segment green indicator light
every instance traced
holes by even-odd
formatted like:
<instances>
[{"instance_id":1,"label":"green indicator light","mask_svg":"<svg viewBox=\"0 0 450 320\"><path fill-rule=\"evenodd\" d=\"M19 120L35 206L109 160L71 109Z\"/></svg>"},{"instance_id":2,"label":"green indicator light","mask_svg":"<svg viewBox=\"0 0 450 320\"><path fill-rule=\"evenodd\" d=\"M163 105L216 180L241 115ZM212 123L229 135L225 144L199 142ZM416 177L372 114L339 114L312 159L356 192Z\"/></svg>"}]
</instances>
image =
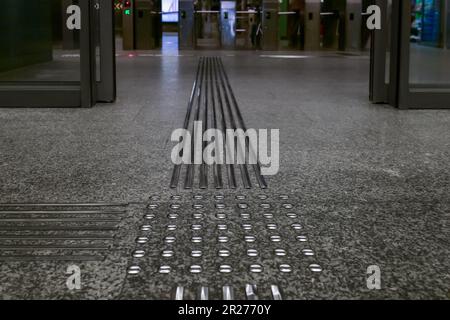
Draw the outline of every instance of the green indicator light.
<instances>
[{"instance_id":1,"label":"green indicator light","mask_svg":"<svg viewBox=\"0 0 450 320\"><path fill-rule=\"evenodd\" d=\"M131 10L130 9L126 9L124 12L125 15L131 15Z\"/></svg>"}]
</instances>

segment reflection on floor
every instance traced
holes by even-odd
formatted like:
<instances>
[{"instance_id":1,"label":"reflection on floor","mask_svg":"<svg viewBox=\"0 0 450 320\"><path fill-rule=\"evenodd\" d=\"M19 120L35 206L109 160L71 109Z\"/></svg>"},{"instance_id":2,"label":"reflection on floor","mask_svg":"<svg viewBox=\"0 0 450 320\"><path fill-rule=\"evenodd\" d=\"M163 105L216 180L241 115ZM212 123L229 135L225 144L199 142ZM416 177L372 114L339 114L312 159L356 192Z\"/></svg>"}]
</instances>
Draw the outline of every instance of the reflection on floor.
<instances>
[{"instance_id":1,"label":"reflection on floor","mask_svg":"<svg viewBox=\"0 0 450 320\"><path fill-rule=\"evenodd\" d=\"M278 285L285 298L449 298L448 282L450 266L448 241L450 164L448 160L450 145L450 113L444 110L402 111L386 106L372 105L368 100L369 57L305 53L293 58L279 57L288 53L270 53L221 51L183 52L178 55L161 55L161 51L118 55L118 99L116 103L99 105L91 109L0 109L0 202L25 203L72 202L103 203L131 203L118 231L114 248L104 266L96 262L77 262L83 270L83 290L76 292L68 291L63 282L68 264L63 262L4 263L0 264L0 297L89 297L116 298L133 294L145 297L172 297L172 286L185 286L187 290L196 290L203 285L218 290L225 285L221 265L234 267L229 276L230 284L242 294L243 282L258 284L255 273L247 273L253 258L246 256L247 243L254 244L250 235L255 235L263 254L254 264L261 265L267 278L259 295L266 298L272 285ZM182 127L199 55L220 55L249 128L280 128L280 173L268 179L268 206L261 207L260 190L214 190L201 191L170 190L169 185L173 165L170 159L173 144L170 140L172 130ZM187 254L183 244L201 244L189 227L203 223L204 252L207 256L203 273L192 273L188 267L197 265L189 255L177 255L172 262L166 264L161 252L176 238L172 252ZM159 282L144 283L133 280L126 270L135 263L133 253L140 241L148 252L139 265L143 271L138 276ZM382 276L382 290L368 290L365 273L370 265L380 266ZM218 236L228 236L235 251L229 259L217 255ZM168 206L177 200L173 196L179 195L188 215L174 214ZM249 210L242 215L235 203L238 195L244 195ZM224 196L225 216L212 207L217 195ZM298 229L297 223L302 226L299 236L307 236L311 241L302 248L293 235ZM274 248L291 252L287 258L273 258ZM159 267L176 266L183 272L159 273ZM315 255L310 262L297 250L312 249ZM312 276L308 267L317 262L323 271ZM284 231L280 240L275 232L269 224L278 224ZM153 230L160 238L145 239L145 230ZM214 229L213 225L229 223L230 231ZM252 224L257 233L247 234L243 224ZM195 212L199 203L209 207L208 211ZM6 228L7 221L0 221L2 228ZM15 219L7 214L0 219ZM192 198L200 192L203 199ZM265 222L272 217L276 222ZM292 277L300 281L293 284Z\"/></svg>"}]
</instances>

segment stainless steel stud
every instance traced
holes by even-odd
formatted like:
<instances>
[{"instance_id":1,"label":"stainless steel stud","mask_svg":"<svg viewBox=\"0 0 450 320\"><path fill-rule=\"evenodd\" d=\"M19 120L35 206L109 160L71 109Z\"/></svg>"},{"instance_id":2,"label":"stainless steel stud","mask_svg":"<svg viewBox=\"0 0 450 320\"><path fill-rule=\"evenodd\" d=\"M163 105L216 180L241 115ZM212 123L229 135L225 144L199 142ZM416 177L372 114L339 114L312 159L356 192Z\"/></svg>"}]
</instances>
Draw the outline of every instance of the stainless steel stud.
<instances>
[{"instance_id":1,"label":"stainless steel stud","mask_svg":"<svg viewBox=\"0 0 450 320\"><path fill-rule=\"evenodd\" d=\"M201 273L202 271L202 267L199 265L192 265L190 268L190 272L196 274Z\"/></svg>"},{"instance_id":2,"label":"stainless steel stud","mask_svg":"<svg viewBox=\"0 0 450 320\"><path fill-rule=\"evenodd\" d=\"M171 267L166 265L164 265L159 268L159 273L163 274L167 274L171 272Z\"/></svg>"},{"instance_id":3,"label":"stainless steel stud","mask_svg":"<svg viewBox=\"0 0 450 320\"><path fill-rule=\"evenodd\" d=\"M238 206L239 209L247 209L248 208L248 204L244 203L239 203Z\"/></svg>"},{"instance_id":4,"label":"stainless steel stud","mask_svg":"<svg viewBox=\"0 0 450 320\"><path fill-rule=\"evenodd\" d=\"M191 238L191 242L194 243L201 243L203 240L203 238L199 236L195 236Z\"/></svg>"},{"instance_id":5,"label":"stainless steel stud","mask_svg":"<svg viewBox=\"0 0 450 320\"><path fill-rule=\"evenodd\" d=\"M229 237L227 236L219 236L218 238L218 242L221 243L225 243L229 242Z\"/></svg>"},{"instance_id":6,"label":"stainless steel stud","mask_svg":"<svg viewBox=\"0 0 450 320\"><path fill-rule=\"evenodd\" d=\"M264 271L262 270L264 270L262 266L258 264L252 264L250 267L250 272L255 273L260 273Z\"/></svg>"},{"instance_id":7,"label":"stainless steel stud","mask_svg":"<svg viewBox=\"0 0 450 320\"><path fill-rule=\"evenodd\" d=\"M247 252L247 256L252 257L257 257L258 255L258 251L255 249L248 249Z\"/></svg>"},{"instance_id":8,"label":"stainless steel stud","mask_svg":"<svg viewBox=\"0 0 450 320\"><path fill-rule=\"evenodd\" d=\"M135 250L133 253L133 257L136 258L143 258L145 255L145 251L143 250Z\"/></svg>"},{"instance_id":9,"label":"stainless steel stud","mask_svg":"<svg viewBox=\"0 0 450 320\"><path fill-rule=\"evenodd\" d=\"M164 242L170 244L170 243L174 243L176 240L177 239L173 236L168 236L164 238Z\"/></svg>"},{"instance_id":10,"label":"stainless steel stud","mask_svg":"<svg viewBox=\"0 0 450 320\"><path fill-rule=\"evenodd\" d=\"M302 252L305 256L314 256L314 251L311 249L303 249Z\"/></svg>"},{"instance_id":11,"label":"stainless steel stud","mask_svg":"<svg viewBox=\"0 0 450 320\"><path fill-rule=\"evenodd\" d=\"M245 242L251 243L256 241L256 237L254 236L249 235L244 237Z\"/></svg>"},{"instance_id":12,"label":"stainless steel stud","mask_svg":"<svg viewBox=\"0 0 450 320\"><path fill-rule=\"evenodd\" d=\"M197 258L202 257L203 254L201 250L192 250L191 253L191 257Z\"/></svg>"},{"instance_id":13,"label":"stainless steel stud","mask_svg":"<svg viewBox=\"0 0 450 320\"><path fill-rule=\"evenodd\" d=\"M144 244L148 242L149 240L149 238L144 236L141 236L136 239L136 243L140 244Z\"/></svg>"},{"instance_id":14,"label":"stainless steel stud","mask_svg":"<svg viewBox=\"0 0 450 320\"><path fill-rule=\"evenodd\" d=\"M280 272L284 273L288 273L292 272L292 267L288 264L281 264L279 267Z\"/></svg>"},{"instance_id":15,"label":"stainless steel stud","mask_svg":"<svg viewBox=\"0 0 450 320\"><path fill-rule=\"evenodd\" d=\"M286 256L287 254L286 250L282 249L275 249L274 252L276 256Z\"/></svg>"},{"instance_id":16,"label":"stainless steel stud","mask_svg":"<svg viewBox=\"0 0 450 320\"><path fill-rule=\"evenodd\" d=\"M277 235L274 235L270 236L270 241L275 242L280 242L281 240L281 236Z\"/></svg>"},{"instance_id":17,"label":"stainless steel stud","mask_svg":"<svg viewBox=\"0 0 450 320\"><path fill-rule=\"evenodd\" d=\"M316 264L311 264L309 267L309 269L313 272L322 272L322 267L320 265Z\"/></svg>"},{"instance_id":18,"label":"stainless steel stud","mask_svg":"<svg viewBox=\"0 0 450 320\"><path fill-rule=\"evenodd\" d=\"M226 249L223 249L218 251L218 256L221 257L228 257L232 254L231 253L230 251Z\"/></svg>"},{"instance_id":19,"label":"stainless steel stud","mask_svg":"<svg viewBox=\"0 0 450 320\"><path fill-rule=\"evenodd\" d=\"M165 258L169 258L174 256L174 251L170 250L164 250L163 252L162 250L161 256Z\"/></svg>"},{"instance_id":20,"label":"stainless steel stud","mask_svg":"<svg viewBox=\"0 0 450 320\"><path fill-rule=\"evenodd\" d=\"M141 271L141 267L140 267L136 265L132 265L134 266L130 266L127 271L128 274L133 275L139 274Z\"/></svg>"},{"instance_id":21,"label":"stainless steel stud","mask_svg":"<svg viewBox=\"0 0 450 320\"><path fill-rule=\"evenodd\" d=\"M290 226L295 230L300 230L302 229L302 225L297 223L295 223Z\"/></svg>"},{"instance_id":22,"label":"stainless steel stud","mask_svg":"<svg viewBox=\"0 0 450 320\"><path fill-rule=\"evenodd\" d=\"M220 265L219 270L219 272L224 273L231 273L233 269L232 268L230 265Z\"/></svg>"}]
</instances>

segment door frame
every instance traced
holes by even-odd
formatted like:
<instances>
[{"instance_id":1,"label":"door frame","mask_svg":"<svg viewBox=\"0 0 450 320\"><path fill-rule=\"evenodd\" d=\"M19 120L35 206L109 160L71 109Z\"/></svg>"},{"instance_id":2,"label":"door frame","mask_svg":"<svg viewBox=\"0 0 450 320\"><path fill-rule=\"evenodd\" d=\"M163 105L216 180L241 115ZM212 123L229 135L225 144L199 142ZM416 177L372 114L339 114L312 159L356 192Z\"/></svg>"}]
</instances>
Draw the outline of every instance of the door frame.
<instances>
[{"instance_id":1,"label":"door frame","mask_svg":"<svg viewBox=\"0 0 450 320\"><path fill-rule=\"evenodd\" d=\"M411 54L410 45L411 26L410 22L411 6L410 0L400 0L401 4L400 11L400 56L403 58L400 60L399 81L399 98L398 107L404 109L443 109L450 108L450 84L439 85L433 84L411 85L409 80L410 74L410 58ZM440 92L436 90L444 90L447 92Z\"/></svg>"},{"instance_id":2,"label":"door frame","mask_svg":"<svg viewBox=\"0 0 450 320\"><path fill-rule=\"evenodd\" d=\"M114 32L113 26L114 22L113 7L111 0L94 0L100 2L100 21L94 21L96 7L93 0L81 0L78 4L81 10L80 51L80 81L13 82L0 82L0 107L91 107L98 101L104 101L111 102L115 100L116 92L115 59ZM100 71L101 81L97 83L96 76L95 23L99 23L101 32L100 56L101 66ZM105 10L110 6L111 10Z\"/></svg>"},{"instance_id":3,"label":"door frame","mask_svg":"<svg viewBox=\"0 0 450 320\"><path fill-rule=\"evenodd\" d=\"M375 0L373 3L381 7L382 30L374 30L372 38L370 70L370 100L374 103L387 103L401 109L439 109L450 108L450 84L440 86L429 84L411 86L409 81L410 69L410 47L411 25L410 15L411 11L411 4L410 0L392 0L391 12L388 11L388 0ZM386 83L386 71L389 70L389 83ZM386 28L389 17L391 22L390 28ZM448 89L448 92L439 92L439 89ZM389 64L387 69L387 59L389 51Z\"/></svg>"}]
</instances>

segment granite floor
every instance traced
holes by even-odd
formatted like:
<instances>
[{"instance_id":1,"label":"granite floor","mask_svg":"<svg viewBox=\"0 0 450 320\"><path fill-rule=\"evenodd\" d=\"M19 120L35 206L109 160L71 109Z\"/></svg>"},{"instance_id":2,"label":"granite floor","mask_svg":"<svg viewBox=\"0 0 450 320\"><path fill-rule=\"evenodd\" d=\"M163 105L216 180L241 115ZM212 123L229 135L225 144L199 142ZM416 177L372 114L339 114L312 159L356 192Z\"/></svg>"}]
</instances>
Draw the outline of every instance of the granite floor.
<instances>
[{"instance_id":1,"label":"granite floor","mask_svg":"<svg viewBox=\"0 0 450 320\"><path fill-rule=\"evenodd\" d=\"M128 205L127 214L116 236L116 247L100 268L97 262L83 262L80 267L88 273L82 291L68 292L64 282L67 262L2 262L0 276L0 298L108 298L171 298L177 285L186 287L187 297L193 298L198 286L210 286L212 298L223 285L233 285L237 297L242 297L244 283L253 281L265 291L259 295L264 299L271 285L278 284L285 299L301 299L450 298L450 195L450 110L417 110L401 111L385 105L372 105L368 98L369 58L365 55L343 55L331 53L276 53L217 51L210 52L151 52L119 53L117 62L118 82L118 98L115 104L102 104L90 109L0 109L0 203L104 203L113 202ZM170 136L173 130L182 126L199 56L221 56L248 127L280 129L280 172L268 179L269 189L206 191L169 190L172 169ZM165 261L159 253L165 248L167 216L170 211L171 195L182 195L181 204L187 208L179 217L178 237L189 242L192 214L193 194L203 194L202 221L209 231L217 224L214 195L223 195L229 210L226 217L234 250L241 253L229 259L235 270L225 277L215 269L221 260L215 255L219 244L209 239L203 244L205 253L203 272L192 277L187 271L193 263L188 256L193 247L178 246L171 266L180 271L162 275L158 271ZM291 221L286 218L282 205L289 202L310 243L309 247L298 247L293 231L283 233L282 247L292 253L288 260L294 270L286 275L279 270L278 260L269 254L273 248L265 242L271 233L266 230L259 194L265 194L274 209L274 223L290 230ZM251 259L245 256L246 246L235 195L245 195L249 205L249 212L260 237L256 249L265 250L259 262L265 270L256 277L246 271ZM144 222L144 218L153 202L159 204L155 215L162 218L150 222L155 238L145 245L149 255L140 262L131 257ZM366 270L371 264L381 267L381 290L367 290ZM315 258L309 262L302 259L301 250L311 247ZM136 264L143 268L139 276L127 275L127 268ZM323 272L310 274L308 268L313 263L319 263ZM280 200L279 195L289 195L288 200ZM150 199L155 195L161 197L156 201Z\"/></svg>"}]
</instances>

